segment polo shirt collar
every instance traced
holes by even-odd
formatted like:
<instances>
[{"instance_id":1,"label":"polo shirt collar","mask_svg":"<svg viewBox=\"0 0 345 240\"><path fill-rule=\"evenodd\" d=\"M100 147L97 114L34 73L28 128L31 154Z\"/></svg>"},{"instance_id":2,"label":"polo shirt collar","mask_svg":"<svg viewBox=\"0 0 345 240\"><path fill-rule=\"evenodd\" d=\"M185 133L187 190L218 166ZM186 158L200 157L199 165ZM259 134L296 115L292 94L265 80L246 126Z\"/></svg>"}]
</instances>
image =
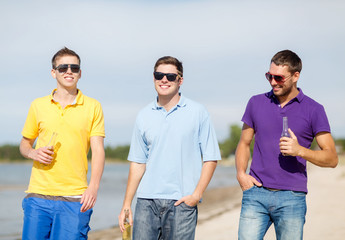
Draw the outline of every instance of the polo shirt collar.
<instances>
[{"instance_id":1,"label":"polo shirt collar","mask_svg":"<svg viewBox=\"0 0 345 240\"><path fill-rule=\"evenodd\" d=\"M291 100L290 101L290 102L294 101L301 102L305 96L302 90L303 89L297 88L299 92L297 96ZM266 93L266 96L272 100L276 101L274 102L279 102L275 95L274 94L272 89L270 92Z\"/></svg>"},{"instance_id":2,"label":"polo shirt collar","mask_svg":"<svg viewBox=\"0 0 345 240\"><path fill-rule=\"evenodd\" d=\"M72 105L76 104L80 105L83 104L84 100L84 96L79 88L78 90L77 88L78 94L77 92L77 96L75 100ZM55 102L54 97L53 98L55 91L56 93L57 89L55 89L51 92L50 96L50 100L54 102Z\"/></svg>"},{"instance_id":3,"label":"polo shirt collar","mask_svg":"<svg viewBox=\"0 0 345 240\"><path fill-rule=\"evenodd\" d=\"M305 96L303 92L300 88L296 88L299 90L299 93L296 97L297 101L300 102L302 101Z\"/></svg>"},{"instance_id":4,"label":"polo shirt collar","mask_svg":"<svg viewBox=\"0 0 345 240\"><path fill-rule=\"evenodd\" d=\"M173 109L177 107L182 107L186 106L186 100L185 100L186 98L180 93L179 92L180 97L179 101L176 106L176 107L173 108ZM158 110L163 108L162 106L158 105L158 95L152 105L152 110Z\"/></svg>"}]
</instances>

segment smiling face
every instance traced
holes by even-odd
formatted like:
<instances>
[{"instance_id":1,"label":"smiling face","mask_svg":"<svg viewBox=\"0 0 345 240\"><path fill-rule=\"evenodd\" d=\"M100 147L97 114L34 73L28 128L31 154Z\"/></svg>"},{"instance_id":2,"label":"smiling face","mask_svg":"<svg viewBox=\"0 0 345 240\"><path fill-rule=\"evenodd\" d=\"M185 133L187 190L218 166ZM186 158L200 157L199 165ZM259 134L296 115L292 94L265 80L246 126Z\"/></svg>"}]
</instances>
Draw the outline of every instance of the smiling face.
<instances>
[{"instance_id":1,"label":"smiling face","mask_svg":"<svg viewBox=\"0 0 345 240\"><path fill-rule=\"evenodd\" d=\"M155 89L156 89L159 98L163 97L166 98L173 98L178 96L179 94L179 87L181 86L183 82L183 78L178 75L178 70L177 70L176 66L169 64L162 64L157 67L155 71L157 72L166 73L171 73L176 74L179 76L177 76L175 81L168 81L167 77L165 75L161 80L157 80L154 78Z\"/></svg>"},{"instance_id":2,"label":"smiling face","mask_svg":"<svg viewBox=\"0 0 345 240\"><path fill-rule=\"evenodd\" d=\"M285 80L282 82L277 82L273 77L270 81L270 84L272 88L273 92L278 99L283 98L283 99L287 98L291 98L288 96L294 95L296 95L295 94L297 90L297 83L299 76L299 72L295 72L293 75L289 70L289 67L285 65L276 65L275 63L271 63L269 71L269 74L282 76Z\"/></svg>"},{"instance_id":3,"label":"smiling face","mask_svg":"<svg viewBox=\"0 0 345 240\"><path fill-rule=\"evenodd\" d=\"M77 73L72 72L70 66L67 71L68 72L62 73L61 73L56 69L52 69L51 72L52 76L57 80L57 88L60 89L62 88L68 90L73 90L77 88L77 83L81 76L81 70ZM78 58L75 56L68 55L64 55L56 59L56 67L57 67L62 64L75 64L79 65L80 64Z\"/></svg>"}]
</instances>

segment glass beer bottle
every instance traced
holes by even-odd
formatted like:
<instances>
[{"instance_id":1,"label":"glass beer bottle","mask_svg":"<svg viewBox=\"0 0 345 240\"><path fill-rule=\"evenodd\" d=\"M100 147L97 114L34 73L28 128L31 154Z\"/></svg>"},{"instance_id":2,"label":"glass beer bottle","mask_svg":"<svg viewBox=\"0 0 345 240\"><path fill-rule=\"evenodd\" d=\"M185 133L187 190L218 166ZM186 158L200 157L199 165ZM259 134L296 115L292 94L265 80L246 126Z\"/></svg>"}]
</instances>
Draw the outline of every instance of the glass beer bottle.
<instances>
[{"instance_id":1,"label":"glass beer bottle","mask_svg":"<svg viewBox=\"0 0 345 240\"><path fill-rule=\"evenodd\" d=\"M288 131L288 117L283 117L283 129L281 135L281 137L291 137Z\"/></svg>"},{"instance_id":2,"label":"glass beer bottle","mask_svg":"<svg viewBox=\"0 0 345 240\"><path fill-rule=\"evenodd\" d=\"M48 148L49 149L53 151L54 151L54 147L56 142L56 139L58 134L55 132L53 132L49 141L47 145L46 145Z\"/></svg>"},{"instance_id":3,"label":"glass beer bottle","mask_svg":"<svg viewBox=\"0 0 345 240\"><path fill-rule=\"evenodd\" d=\"M125 218L124 225L125 229L122 234L122 240L131 240L132 238L132 227L129 222L129 209L125 209L124 212L125 210Z\"/></svg>"},{"instance_id":4,"label":"glass beer bottle","mask_svg":"<svg viewBox=\"0 0 345 240\"><path fill-rule=\"evenodd\" d=\"M283 129L281 135L281 137L289 137L289 138L291 137L288 131L288 117L283 117ZM288 154L282 153L283 156L288 156Z\"/></svg>"}]
</instances>

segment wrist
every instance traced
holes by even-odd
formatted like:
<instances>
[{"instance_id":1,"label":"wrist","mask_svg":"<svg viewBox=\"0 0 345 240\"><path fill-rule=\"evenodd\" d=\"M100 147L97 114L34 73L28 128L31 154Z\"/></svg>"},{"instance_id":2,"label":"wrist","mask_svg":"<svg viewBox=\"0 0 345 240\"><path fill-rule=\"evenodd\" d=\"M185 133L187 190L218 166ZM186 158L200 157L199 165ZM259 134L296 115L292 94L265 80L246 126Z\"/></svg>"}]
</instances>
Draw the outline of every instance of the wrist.
<instances>
[{"instance_id":1,"label":"wrist","mask_svg":"<svg viewBox=\"0 0 345 240\"><path fill-rule=\"evenodd\" d=\"M131 209L131 202L125 201L124 200L122 207L123 211L125 209Z\"/></svg>"},{"instance_id":2,"label":"wrist","mask_svg":"<svg viewBox=\"0 0 345 240\"><path fill-rule=\"evenodd\" d=\"M301 146L298 147L300 148L298 148L296 156L302 157L303 158L305 154L304 155L305 149L305 148Z\"/></svg>"},{"instance_id":3,"label":"wrist","mask_svg":"<svg viewBox=\"0 0 345 240\"><path fill-rule=\"evenodd\" d=\"M237 179L240 179L246 175L246 172L244 171L238 171L237 174Z\"/></svg>"},{"instance_id":4,"label":"wrist","mask_svg":"<svg viewBox=\"0 0 345 240\"><path fill-rule=\"evenodd\" d=\"M198 201L202 198L202 193L194 192L192 195L193 198Z\"/></svg>"},{"instance_id":5,"label":"wrist","mask_svg":"<svg viewBox=\"0 0 345 240\"><path fill-rule=\"evenodd\" d=\"M97 191L98 191L99 187L99 184L96 184L90 183L88 187L89 188L93 189Z\"/></svg>"},{"instance_id":6,"label":"wrist","mask_svg":"<svg viewBox=\"0 0 345 240\"><path fill-rule=\"evenodd\" d=\"M28 151L27 158L30 159L35 160L33 153L33 152L36 150L32 148Z\"/></svg>"}]
</instances>

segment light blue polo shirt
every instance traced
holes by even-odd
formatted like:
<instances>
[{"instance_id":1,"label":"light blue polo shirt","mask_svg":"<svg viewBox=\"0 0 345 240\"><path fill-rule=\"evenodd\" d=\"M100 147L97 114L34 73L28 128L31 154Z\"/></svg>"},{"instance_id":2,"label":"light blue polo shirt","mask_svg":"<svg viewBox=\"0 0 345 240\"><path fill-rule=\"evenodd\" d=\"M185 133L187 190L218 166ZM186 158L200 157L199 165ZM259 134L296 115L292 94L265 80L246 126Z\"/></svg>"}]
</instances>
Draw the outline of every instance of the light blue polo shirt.
<instances>
[{"instance_id":1,"label":"light blue polo shirt","mask_svg":"<svg viewBox=\"0 0 345 240\"><path fill-rule=\"evenodd\" d=\"M128 160L134 162L146 164L146 170L142 178L137 191L137 197L141 198L158 199L173 199L177 200L184 196L192 194L199 180L202 167L202 161L208 161L221 160L219 148L215 132L211 122L209 114L204 106L186 98L181 95L179 103L168 112L155 101L144 108L138 114L132 138Z\"/></svg>"}]
</instances>

